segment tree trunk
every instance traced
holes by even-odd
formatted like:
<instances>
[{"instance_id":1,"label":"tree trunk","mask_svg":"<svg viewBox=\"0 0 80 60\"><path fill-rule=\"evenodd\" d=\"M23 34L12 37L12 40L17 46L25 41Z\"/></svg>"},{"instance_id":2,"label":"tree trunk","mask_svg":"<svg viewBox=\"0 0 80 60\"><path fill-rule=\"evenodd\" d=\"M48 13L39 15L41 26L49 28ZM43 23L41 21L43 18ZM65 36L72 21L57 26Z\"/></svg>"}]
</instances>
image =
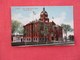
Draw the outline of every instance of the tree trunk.
<instances>
[{"instance_id":1,"label":"tree trunk","mask_svg":"<svg viewBox=\"0 0 80 60\"><path fill-rule=\"evenodd\" d=\"M66 39L67 37L67 31L66 33Z\"/></svg>"}]
</instances>

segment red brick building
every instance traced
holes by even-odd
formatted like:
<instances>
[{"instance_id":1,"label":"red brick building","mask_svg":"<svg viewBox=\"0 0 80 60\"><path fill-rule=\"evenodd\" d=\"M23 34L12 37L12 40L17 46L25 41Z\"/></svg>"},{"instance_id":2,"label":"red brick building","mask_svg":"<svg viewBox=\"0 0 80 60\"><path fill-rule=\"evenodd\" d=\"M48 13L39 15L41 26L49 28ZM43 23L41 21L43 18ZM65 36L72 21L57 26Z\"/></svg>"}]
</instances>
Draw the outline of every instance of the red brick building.
<instances>
[{"instance_id":1,"label":"red brick building","mask_svg":"<svg viewBox=\"0 0 80 60\"><path fill-rule=\"evenodd\" d=\"M52 21L53 22L49 22L48 14L45 10L45 8L43 8L43 10L40 14L40 16L39 20L33 21L29 23L24 26L24 37L23 37L26 42L48 42L51 41L49 42L54 41L62 40L62 33L63 35L62 31L62 27L58 25L57 25Z\"/></svg>"}]
</instances>

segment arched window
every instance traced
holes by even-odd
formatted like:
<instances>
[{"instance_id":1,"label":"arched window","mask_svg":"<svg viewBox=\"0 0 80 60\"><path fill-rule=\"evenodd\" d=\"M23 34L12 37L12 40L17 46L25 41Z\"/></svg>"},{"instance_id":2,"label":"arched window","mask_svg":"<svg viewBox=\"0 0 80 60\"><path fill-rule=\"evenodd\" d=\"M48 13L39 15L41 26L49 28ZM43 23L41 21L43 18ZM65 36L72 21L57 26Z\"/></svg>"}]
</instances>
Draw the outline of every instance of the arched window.
<instances>
[{"instance_id":1,"label":"arched window","mask_svg":"<svg viewBox=\"0 0 80 60\"><path fill-rule=\"evenodd\" d=\"M51 35L53 38L54 34L54 33L52 33Z\"/></svg>"}]
</instances>

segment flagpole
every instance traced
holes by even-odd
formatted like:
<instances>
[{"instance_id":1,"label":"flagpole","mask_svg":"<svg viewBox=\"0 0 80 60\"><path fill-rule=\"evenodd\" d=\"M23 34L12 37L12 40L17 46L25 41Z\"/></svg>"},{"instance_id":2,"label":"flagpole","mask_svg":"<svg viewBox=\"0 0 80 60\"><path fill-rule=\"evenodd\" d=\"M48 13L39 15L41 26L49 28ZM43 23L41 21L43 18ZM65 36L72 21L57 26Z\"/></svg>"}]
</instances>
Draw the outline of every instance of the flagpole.
<instances>
[{"instance_id":1,"label":"flagpole","mask_svg":"<svg viewBox=\"0 0 80 60\"><path fill-rule=\"evenodd\" d=\"M33 12L33 22L34 20L34 10Z\"/></svg>"},{"instance_id":2,"label":"flagpole","mask_svg":"<svg viewBox=\"0 0 80 60\"><path fill-rule=\"evenodd\" d=\"M51 18L54 20L54 17Z\"/></svg>"},{"instance_id":3,"label":"flagpole","mask_svg":"<svg viewBox=\"0 0 80 60\"><path fill-rule=\"evenodd\" d=\"M33 10L33 21L34 19L34 15L36 15L36 14Z\"/></svg>"}]
</instances>

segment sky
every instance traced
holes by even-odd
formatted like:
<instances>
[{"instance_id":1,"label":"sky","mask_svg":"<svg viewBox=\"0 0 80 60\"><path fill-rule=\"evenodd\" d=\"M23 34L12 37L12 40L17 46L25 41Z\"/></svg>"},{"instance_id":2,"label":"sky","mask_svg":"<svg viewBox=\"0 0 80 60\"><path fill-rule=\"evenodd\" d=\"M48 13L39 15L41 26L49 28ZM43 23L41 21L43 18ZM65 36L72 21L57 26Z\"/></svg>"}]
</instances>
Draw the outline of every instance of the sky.
<instances>
[{"instance_id":1,"label":"sky","mask_svg":"<svg viewBox=\"0 0 80 60\"><path fill-rule=\"evenodd\" d=\"M48 14L48 17L50 22L52 21L54 21L57 25L61 25L63 23L63 24L69 24L71 27L74 28L73 22L74 23L74 19L73 19L73 6L13 6L11 7L11 20L16 20L22 23L23 25L26 25L28 23L32 21L35 21L37 19L38 20L40 18L40 14L42 11L44 7L45 7L45 10L47 11ZM33 12L35 12L33 13ZM54 17L52 18L52 17ZM54 18L54 19L53 19Z\"/></svg>"}]
</instances>

